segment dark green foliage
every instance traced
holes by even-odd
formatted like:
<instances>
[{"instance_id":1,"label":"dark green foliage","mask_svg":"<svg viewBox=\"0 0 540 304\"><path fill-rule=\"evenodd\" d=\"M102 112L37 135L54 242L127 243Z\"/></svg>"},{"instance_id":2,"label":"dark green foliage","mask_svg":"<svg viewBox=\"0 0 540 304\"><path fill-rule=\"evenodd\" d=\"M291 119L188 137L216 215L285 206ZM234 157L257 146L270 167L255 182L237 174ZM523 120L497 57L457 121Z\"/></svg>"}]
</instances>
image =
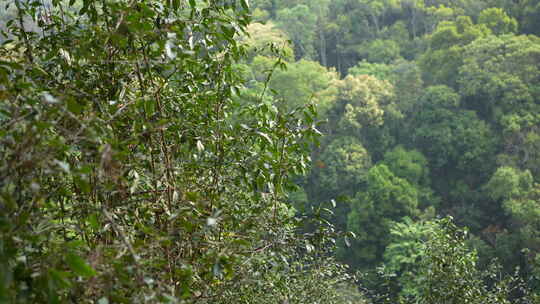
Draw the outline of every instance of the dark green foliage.
<instances>
[{"instance_id":1,"label":"dark green foliage","mask_svg":"<svg viewBox=\"0 0 540 304\"><path fill-rule=\"evenodd\" d=\"M405 179L410 183L417 185L430 185L429 176L429 172L427 160L422 154L417 151L406 151L403 147L399 146L385 154L383 163L387 165L390 170L397 176Z\"/></svg>"},{"instance_id":2,"label":"dark green foliage","mask_svg":"<svg viewBox=\"0 0 540 304\"><path fill-rule=\"evenodd\" d=\"M362 284L375 303L533 303L540 289L540 205L540 92L539 1L496 0L260 0L244 1L191 0L185 1L65 1L0 1L0 27L5 33L0 51L0 101L0 177L0 280L0 293L22 302L106 301L113 302L296 303L364 301L353 285ZM335 256L365 274L361 283L345 275L348 270L333 261ZM449 215L469 231L467 236L449 220L434 220ZM331 238L348 230L356 234L336 239L336 250ZM491 258L497 258L501 268L492 265Z\"/></svg>"},{"instance_id":3,"label":"dark green foliage","mask_svg":"<svg viewBox=\"0 0 540 304\"><path fill-rule=\"evenodd\" d=\"M367 151L361 144L359 140L353 137L340 137L329 144L318 160L317 165L314 169L314 178L318 179L318 183L322 188L318 191L322 191L321 195L328 195L322 200L328 200L341 194L346 194L349 189L357 189L365 183L368 171L371 166L371 159Z\"/></svg>"},{"instance_id":4,"label":"dark green foliage","mask_svg":"<svg viewBox=\"0 0 540 304\"><path fill-rule=\"evenodd\" d=\"M444 21L439 24L430 38L430 47L421 57L420 62L424 75L424 80L430 84L445 84L451 87L456 87L457 75L458 69L462 63L463 58L462 54L464 46L476 39L487 36L491 31L484 25L475 25L468 16L460 16L454 21Z\"/></svg>"},{"instance_id":5,"label":"dark green foliage","mask_svg":"<svg viewBox=\"0 0 540 304\"><path fill-rule=\"evenodd\" d=\"M340 300L336 291L350 275L331 257L333 228L313 219L314 234L300 235L294 209L285 203L287 192L293 188L290 177L307 171L308 146L318 135L314 121L316 110L308 105L284 111L260 97L247 104L236 103L234 97L244 84L235 65L246 55L246 48L238 40L250 21L248 1L53 1L47 8L39 1L1 2L16 12L16 18L5 24L14 39L0 47L0 270L0 303L262 303L275 301L336 303ZM41 32L31 32L27 25L34 25L33 19Z\"/></svg>"},{"instance_id":6,"label":"dark green foliage","mask_svg":"<svg viewBox=\"0 0 540 304\"><path fill-rule=\"evenodd\" d=\"M480 178L492 165L489 158L493 158L493 154L495 150L494 137L490 127L483 121L477 118L475 112L460 109L459 104L460 97L450 88L441 86L427 88L417 107L418 111L412 115L412 128L414 128L411 139L415 147L422 151L430 161L431 168L435 170L457 170L462 173L476 172Z\"/></svg>"},{"instance_id":7,"label":"dark green foliage","mask_svg":"<svg viewBox=\"0 0 540 304\"><path fill-rule=\"evenodd\" d=\"M355 233L357 237L350 248L341 254L348 263L361 267L372 266L379 262L389 241L390 226L396 221L400 221L404 217L414 217L418 215L418 194L415 188L405 180L396 176L382 163L370 169L367 178L367 184L364 191L359 191L351 200L351 210L347 218L347 229Z\"/></svg>"},{"instance_id":8,"label":"dark green foliage","mask_svg":"<svg viewBox=\"0 0 540 304\"><path fill-rule=\"evenodd\" d=\"M517 278L511 277L502 279L498 277L496 265L484 272L477 269L477 253L469 250L465 244L467 236L467 231L458 229L448 218L438 222L439 228L435 230L426 245L424 256L421 261L419 277L421 277L418 299L419 303L476 303L480 304L491 303L508 303L513 289L520 286Z\"/></svg>"},{"instance_id":9,"label":"dark green foliage","mask_svg":"<svg viewBox=\"0 0 540 304\"><path fill-rule=\"evenodd\" d=\"M437 222L428 220L416 222L409 218L405 218L403 222L397 222L392 225L390 229L390 241L384 252L384 271L389 274L393 274L398 275L393 280L397 281L396 288L392 291L400 298L413 298L418 296L423 284L424 278L419 274L422 270L419 263L426 258L427 241L432 240L435 230L440 228Z\"/></svg>"},{"instance_id":10,"label":"dark green foliage","mask_svg":"<svg viewBox=\"0 0 540 304\"><path fill-rule=\"evenodd\" d=\"M342 241L337 254L354 267L374 273L377 265L390 266L399 278L385 286L387 277L372 281L377 293L388 286L394 295L401 294L405 302L412 293L418 295L419 282L409 279L421 266L414 260L402 270L393 259L383 260L383 253L390 243L397 248L409 248L390 236L391 227L416 230L437 215L453 215L459 225L468 226L473 236L469 242L479 249L480 267L487 267L490 258L497 257L505 268L501 272L510 273L516 265L530 286L535 286L534 265L538 250L536 184L540 170L539 136L538 37L535 29L538 1L441 1L343 0L332 1L255 1L258 9L267 10L271 21L281 11L286 12L305 5L303 16L317 16L317 26L309 26L310 22L288 29L289 34L299 30L304 35L302 43L295 42L295 48L309 49L305 44L310 40L312 49L323 66L334 67L343 77L334 83L335 91L329 90L323 108L328 120L323 129L322 146L314 148L310 177L301 181L301 206L329 206L332 201L338 206L328 218L340 228L354 231L359 236L356 240ZM522 186L515 186L515 176L529 176L527 189L513 195ZM274 86L277 91L295 86L287 83ZM285 104L295 104L294 98L283 96ZM303 84L300 92L317 91ZM479 288L478 293L490 293L489 289ZM406 223L401 222L404 215L410 216ZM367 155L374 166L367 165ZM478 283L487 279L479 275Z\"/></svg>"}]
</instances>

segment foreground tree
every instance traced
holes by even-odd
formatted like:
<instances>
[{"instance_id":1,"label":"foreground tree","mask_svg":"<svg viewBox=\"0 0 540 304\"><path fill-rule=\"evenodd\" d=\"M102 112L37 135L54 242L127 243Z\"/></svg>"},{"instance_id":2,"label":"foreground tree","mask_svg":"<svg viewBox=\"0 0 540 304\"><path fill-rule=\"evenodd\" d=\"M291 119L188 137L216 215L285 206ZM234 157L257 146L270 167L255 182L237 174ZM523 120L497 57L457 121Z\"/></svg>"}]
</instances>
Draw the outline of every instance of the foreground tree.
<instances>
[{"instance_id":1,"label":"foreground tree","mask_svg":"<svg viewBox=\"0 0 540 304\"><path fill-rule=\"evenodd\" d=\"M282 112L272 105L259 101L240 107L231 100L243 83L233 66L247 51L237 40L250 21L247 1L82 1L75 11L67 1L54 1L47 8L38 1L17 1L6 4L17 11L17 18L9 22L8 30L15 40L0 47L0 95L5 101L0 107L0 303L177 303L246 303L264 296L294 303L320 301L328 304L339 300L334 288L344 277L344 269L333 263L329 255L315 250L317 244L327 244L328 229L319 228L316 234L303 237L295 234L297 222L292 208L282 203L290 185L289 175L304 172L307 143L317 134L313 122L314 110L306 107L290 112ZM260 280L273 288L255 288L253 280ZM30 23L38 24L40 32L30 32L26 26Z\"/></svg>"}]
</instances>

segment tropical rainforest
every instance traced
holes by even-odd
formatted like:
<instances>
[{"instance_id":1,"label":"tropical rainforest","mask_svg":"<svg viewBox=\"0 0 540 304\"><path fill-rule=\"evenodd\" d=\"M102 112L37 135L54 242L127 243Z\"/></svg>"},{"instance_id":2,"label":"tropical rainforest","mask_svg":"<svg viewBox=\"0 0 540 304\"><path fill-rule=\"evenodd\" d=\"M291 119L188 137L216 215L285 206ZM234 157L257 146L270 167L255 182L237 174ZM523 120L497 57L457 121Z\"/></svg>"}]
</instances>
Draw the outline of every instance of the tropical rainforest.
<instances>
[{"instance_id":1,"label":"tropical rainforest","mask_svg":"<svg viewBox=\"0 0 540 304\"><path fill-rule=\"evenodd\" d=\"M540 1L534 0L0 0L0 303L318 303L323 304L412 303L433 304L540 303Z\"/></svg>"}]
</instances>

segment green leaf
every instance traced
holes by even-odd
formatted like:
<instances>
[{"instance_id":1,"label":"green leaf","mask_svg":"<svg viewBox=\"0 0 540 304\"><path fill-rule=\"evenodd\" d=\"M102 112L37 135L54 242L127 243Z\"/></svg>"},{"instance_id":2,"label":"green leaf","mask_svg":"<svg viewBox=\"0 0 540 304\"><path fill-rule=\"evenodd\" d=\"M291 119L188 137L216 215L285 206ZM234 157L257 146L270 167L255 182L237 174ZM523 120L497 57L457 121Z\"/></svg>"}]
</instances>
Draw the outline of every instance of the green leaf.
<instances>
[{"instance_id":1,"label":"green leaf","mask_svg":"<svg viewBox=\"0 0 540 304\"><path fill-rule=\"evenodd\" d=\"M242 6L245 10L249 10L249 5L248 0L242 0L240 1Z\"/></svg>"},{"instance_id":2,"label":"green leaf","mask_svg":"<svg viewBox=\"0 0 540 304\"><path fill-rule=\"evenodd\" d=\"M97 274L95 270L89 265L88 265L84 259L77 255L73 253L69 253L66 258L66 261L68 265L74 273L80 276L87 278L94 276Z\"/></svg>"},{"instance_id":3,"label":"green leaf","mask_svg":"<svg viewBox=\"0 0 540 304\"><path fill-rule=\"evenodd\" d=\"M69 273L64 271L59 271L55 269L49 269L49 274L51 278L55 281L57 285L63 288L70 288L72 285L69 279Z\"/></svg>"},{"instance_id":4,"label":"green leaf","mask_svg":"<svg viewBox=\"0 0 540 304\"><path fill-rule=\"evenodd\" d=\"M84 178L78 175L73 177L74 182L81 191L87 194L90 193L91 189L89 182Z\"/></svg>"},{"instance_id":5,"label":"green leaf","mask_svg":"<svg viewBox=\"0 0 540 304\"><path fill-rule=\"evenodd\" d=\"M89 223L90 227L96 231L99 230L100 227L97 215L98 214L94 213L90 215L89 215L87 219L88 223Z\"/></svg>"},{"instance_id":6,"label":"green leaf","mask_svg":"<svg viewBox=\"0 0 540 304\"><path fill-rule=\"evenodd\" d=\"M177 11L179 9L180 5L180 0L173 0L172 2L172 6L175 11Z\"/></svg>"},{"instance_id":7,"label":"green leaf","mask_svg":"<svg viewBox=\"0 0 540 304\"><path fill-rule=\"evenodd\" d=\"M189 191L185 193L185 195L187 199L187 200L192 201L197 201L199 198L199 193L197 192L193 192Z\"/></svg>"},{"instance_id":8,"label":"green leaf","mask_svg":"<svg viewBox=\"0 0 540 304\"><path fill-rule=\"evenodd\" d=\"M67 109L71 112L75 114L81 114L83 110L83 107L79 102L72 98L68 98L67 101Z\"/></svg>"}]
</instances>

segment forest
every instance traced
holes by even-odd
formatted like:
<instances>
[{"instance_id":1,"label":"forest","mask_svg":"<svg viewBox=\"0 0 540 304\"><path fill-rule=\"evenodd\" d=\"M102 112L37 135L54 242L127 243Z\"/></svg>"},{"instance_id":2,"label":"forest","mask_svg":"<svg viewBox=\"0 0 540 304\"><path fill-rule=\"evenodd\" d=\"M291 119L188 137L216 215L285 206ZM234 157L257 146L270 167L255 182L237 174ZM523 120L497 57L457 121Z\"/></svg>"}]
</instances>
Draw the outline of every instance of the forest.
<instances>
[{"instance_id":1,"label":"forest","mask_svg":"<svg viewBox=\"0 0 540 304\"><path fill-rule=\"evenodd\" d=\"M540 303L540 0L6 0L0 0L0 303L116 303L437 304Z\"/></svg>"}]
</instances>

